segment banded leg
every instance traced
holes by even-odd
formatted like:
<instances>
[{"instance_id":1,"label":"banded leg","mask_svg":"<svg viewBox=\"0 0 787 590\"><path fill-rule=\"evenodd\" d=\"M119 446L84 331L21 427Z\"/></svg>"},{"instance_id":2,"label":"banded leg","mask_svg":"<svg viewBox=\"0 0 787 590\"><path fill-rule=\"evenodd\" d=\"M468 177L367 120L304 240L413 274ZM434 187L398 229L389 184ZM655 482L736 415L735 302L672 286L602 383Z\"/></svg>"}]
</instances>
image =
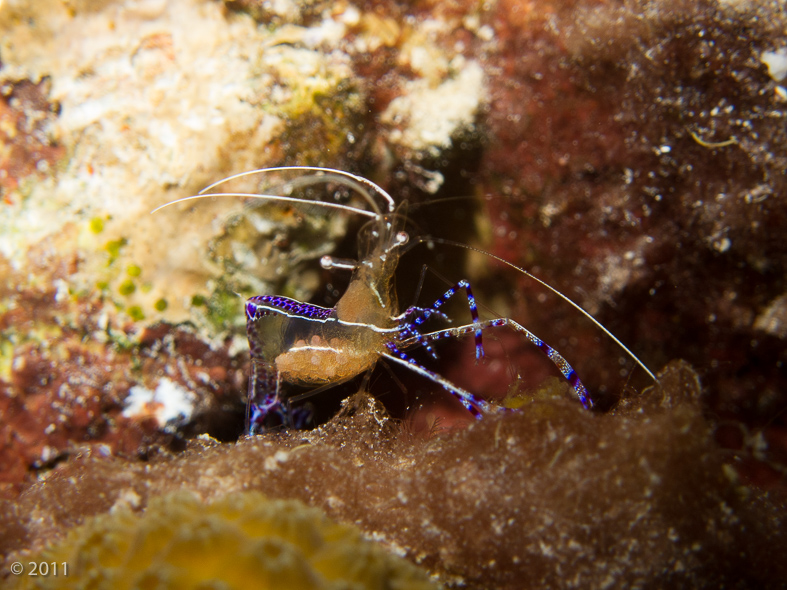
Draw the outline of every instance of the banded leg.
<instances>
[{"instance_id":1,"label":"banded leg","mask_svg":"<svg viewBox=\"0 0 787 590\"><path fill-rule=\"evenodd\" d=\"M586 409L592 408L593 403L589 396L586 388L572 367L559 352L544 342L538 337L515 321L508 318L498 318L468 325L460 326L420 335L423 340L434 341L444 338L461 336L473 332L477 334L479 330L495 327L508 326L523 334L545 354L561 372L570 384L578 398ZM401 343L403 347L417 343L419 340L412 339ZM475 340L478 341L478 335Z\"/></svg>"},{"instance_id":2,"label":"banded leg","mask_svg":"<svg viewBox=\"0 0 787 590\"><path fill-rule=\"evenodd\" d=\"M470 286L469 282L463 279L453 286L434 302L430 308L425 308L411 307L402 315L405 317L412 312L417 311L421 313L412 320L415 325L419 326L425 322L431 315L438 314L444 318L446 316L438 310L449 299L454 296L459 289L464 289L466 293L472 321L472 326L475 327L474 331L476 347L476 358L480 359L484 357L484 351L482 341L482 326L479 320L478 312L476 302Z\"/></svg>"},{"instance_id":3,"label":"banded leg","mask_svg":"<svg viewBox=\"0 0 787 590\"><path fill-rule=\"evenodd\" d=\"M249 378L246 418L246 431L251 435L261 432L265 429L265 422L269 415L276 414L282 417L284 409L279 395L281 382L278 372L267 369L263 363L252 358L251 365L251 370Z\"/></svg>"},{"instance_id":4,"label":"banded leg","mask_svg":"<svg viewBox=\"0 0 787 590\"><path fill-rule=\"evenodd\" d=\"M414 341L423 347L432 358L436 360L438 357L436 353L428 340L424 338L420 332L415 328L413 324L405 323L400 327L398 334L398 342L406 341L407 342Z\"/></svg>"},{"instance_id":5,"label":"banded leg","mask_svg":"<svg viewBox=\"0 0 787 590\"><path fill-rule=\"evenodd\" d=\"M313 417L313 407L308 403L293 407L290 399L283 399L281 395L281 379L279 373L268 369L263 362L252 360L248 391L248 397L246 415L246 432L251 435L263 432L271 426L283 426L287 428L303 429L310 423Z\"/></svg>"},{"instance_id":6,"label":"banded leg","mask_svg":"<svg viewBox=\"0 0 787 590\"><path fill-rule=\"evenodd\" d=\"M482 418L483 413L487 413L499 408L490 404L483 400L479 399L471 393L457 386L435 373L418 364L415 360L399 350L392 342L386 345L391 354L383 353L382 356L398 364L402 365L440 385L460 401L465 408L475 417L478 419Z\"/></svg>"},{"instance_id":7,"label":"banded leg","mask_svg":"<svg viewBox=\"0 0 787 590\"><path fill-rule=\"evenodd\" d=\"M445 314L430 307L425 307L411 306L399 315L391 318L396 321L405 321L410 316L415 316L412 320L420 324L433 315L437 316L446 321L450 322L450 319Z\"/></svg>"}]
</instances>

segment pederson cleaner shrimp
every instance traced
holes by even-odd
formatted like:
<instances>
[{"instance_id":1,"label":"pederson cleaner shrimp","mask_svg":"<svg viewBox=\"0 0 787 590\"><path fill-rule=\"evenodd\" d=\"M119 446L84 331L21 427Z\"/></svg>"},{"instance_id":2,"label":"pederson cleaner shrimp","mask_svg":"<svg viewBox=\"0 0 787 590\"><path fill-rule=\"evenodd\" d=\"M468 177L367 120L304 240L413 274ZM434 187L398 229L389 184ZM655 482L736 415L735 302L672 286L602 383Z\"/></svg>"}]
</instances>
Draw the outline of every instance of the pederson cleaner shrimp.
<instances>
[{"instance_id":1,"label":"pederson cleaner shrimp","mask_svg":"<svg viewBox=\"0 0 787 590\"><path fill-rule=\"evenodd\" d=\"M327 308L276 295L255 295L245 302L246 326L251 358L246 421L248 434L260 432L273 422L301 428L311 416L308 406L292 408L291 400L305 396L287 396L285 384L315 388L309 395L371 371L380 359L403 367L439 385L456 398L475 418L504 409L484 400L419 363L407 353L421 347L433 358L438 358L431 344L440 339L474 335L476 360L484 358L483 331L493 327L507 327L521 334L545 354L563 375L584 407L589 409L594 405L588 391L572 367L559 352L514 320L507 318L480 320L477 306L470 284L465 280L459 281L428 307L411 306L399 312L393 282L393 278L400 256L419 241L411 241L405 229L406 201L398 206L389 194L370 180L348 172L329 168L295 166L259 169L230 176L207 187L196 195L179 199L158 207L154 212L172 204L209 197L242 197L294 204L308 204L364 216L370 220L359 231L360 255L357 261L322 257L321 264L325 268L352 270L349 286L333 308ZM326 183L335 183L357 193L368 207L362 208L338 202L308 200L290 195L295 190ZM215 191L235 180L266 176L277 172L296 172L300 176L278 187L281 194ZM471 317L470 323L432 331L423 329L430 318L448 319L440 308L460 291L465 293ZM537 281L577 309L613 340L656 382L655 376L628 348L576 303L525 270L487 252L482 252ZM470 246L431 237L428 241L480 251Z\"/></svg>"}]
</instances>

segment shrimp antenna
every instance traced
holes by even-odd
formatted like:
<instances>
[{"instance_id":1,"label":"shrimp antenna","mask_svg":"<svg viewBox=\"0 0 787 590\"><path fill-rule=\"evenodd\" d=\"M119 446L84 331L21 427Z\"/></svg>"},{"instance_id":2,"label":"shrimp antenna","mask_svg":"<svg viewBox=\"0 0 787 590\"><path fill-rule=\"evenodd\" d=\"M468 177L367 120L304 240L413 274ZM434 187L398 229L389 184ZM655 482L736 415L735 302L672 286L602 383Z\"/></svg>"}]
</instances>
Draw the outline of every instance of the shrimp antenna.
<instances>
[{"instance_id":1,"label":"shrimp antenna","mask_svg":"<svg viewBox=\"0 0 787 590\"><path fill-rule=\"evenodd\" d=\"M300 198L277 195L273 195L250 193L239 193L221 193L201 194L185 197L168 202L157 207L151 211L151 214L155 213L164 208L169 206L188 201L207 198L218 197L236 197L259 199L269 201L276 201L302 204L309 202ZM324 207L341 210L365 216L374 219L379 217L376 213L344 204L318 201L308 203Z\"/></svg>"},{"instance_id":2,"label":"shrimp antenna","mask_svg":"<svg viewBox=\"0 0 787 590\"><path fill-rule=\"evenodd\" d=\"M475 247L446 239L429 237L431 238L421 238L421 242L433 242L451 246L458 247L483 254L508 266L522 273L548 289L580 312L610 338L624 351L642 368L655 383L659 383L659 381L649 368L624 344L613 334L581 306L566 295L521 267L514 264L498 256L491 253Z\"/></svg>"},{"instance_id":3,"label":"shrimp antenna","mask_svg":"<svg viewBox=\"0 0 787 590\"><path fill-rule=\"evenodd\" d=\"M319 173L290 181L283 184L293 186L306 186L334 181L354 189L365 197L379 215L379 209L365 188L370 189L385 200L389 212L394 212L396 208L394 199L383 189L375 183L361 176L337 169L322 167L300 166L283 166L257 169L236 174L216 182L201 190L198 194L202 195L219 185L232 180L257 174L265 174L271 172L294 171Z\"/></svg>"},{"instance_id":4,"label":"shrimp antenna","mask_svg":"<svg viewBox=\"0 0 787 590\"><path fill-rule=\"evenodd\" d=\"M395 204L391 196L376 184L360 176L339 170L327 168L300 166L266 168L243 172L220 180L202 189L198 194L174 200L155 208L150 213L154 213L168 206L187 201L212 197L240 197L292 203L302 203L309 202L301 198L282 195L237 192L209 193L213 188L232 180L257 174L281 171L314 171L318 173L288 181L279 185L290 190L330 182L337 182L359 193L369 204L374 211L369 211L348 205L326 201L310 201L316 205L346 211L378 220L381 216L380 208L366 189L370 188L384 199L390 212L395 211Z\"/></svg>"}]
</instances>

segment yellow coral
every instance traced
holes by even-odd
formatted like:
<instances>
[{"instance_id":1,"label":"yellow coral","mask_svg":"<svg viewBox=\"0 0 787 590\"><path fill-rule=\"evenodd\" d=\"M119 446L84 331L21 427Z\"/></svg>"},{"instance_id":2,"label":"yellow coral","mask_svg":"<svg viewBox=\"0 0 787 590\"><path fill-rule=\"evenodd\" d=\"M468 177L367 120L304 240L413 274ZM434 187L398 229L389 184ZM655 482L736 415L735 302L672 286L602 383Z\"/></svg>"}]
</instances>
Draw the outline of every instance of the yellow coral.
<instances>
[{"instance_id":1,"label":"yellow coral","mask_svg":"<svg viewBox=\"0 0 787 590\"><path fill-rule=\"evenodd\" d=\"M140 516L126 509L94 518L71 531L65 539L29 561L67 564L67 573L42 577L20 576L14 579L18 588L87 588L96 589L157 588L177 589L196 588L248 589L255 588L320 589L324 588L413 589L434 588L423 571L364 539L355 527L334 523L319 511L296 501L270 500L255 492L231 494L207 505L186 491L150 501L147 511Z\"/></svg>"}]
</instances>

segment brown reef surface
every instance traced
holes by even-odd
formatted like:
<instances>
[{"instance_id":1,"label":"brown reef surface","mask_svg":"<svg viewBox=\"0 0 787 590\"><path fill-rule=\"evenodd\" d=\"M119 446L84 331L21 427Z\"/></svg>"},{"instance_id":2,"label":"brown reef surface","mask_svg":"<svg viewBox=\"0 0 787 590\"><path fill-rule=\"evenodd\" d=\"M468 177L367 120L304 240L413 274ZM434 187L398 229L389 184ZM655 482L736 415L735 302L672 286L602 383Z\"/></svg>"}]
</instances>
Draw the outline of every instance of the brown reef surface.
<instances>
[{"instance_id":1,"label":"brown reef surface","mask_svg":"<svg viewBox=\"0 0 787 590\"><path fill-rule=\"evenodd\" d=\"M439 432L427 440L402 429L374 399L363 393L346 400L339 415L314 431L272 433L223 444L208 437L194 439L182 453L157 455L142 463L86 450L22 493L18 500L0 503L4 550L39 547L90 516L126 507L142 511L151 497L187 489L209 501L240 490L257 490L272 498L295 498L324 510L332 518L357 525L365 534L437 575L443 583L469 588L616 587L779 587L787 574L780 556L784 541L784 504L742 484L712 437L712 426L701 413L698 375L685 363L675 362L660 374L661 387L651 388L607 415L590 415L574 402L559 398L530 400L518 411L489 416L465 429Z\"/></svg>"}]
</instances>

